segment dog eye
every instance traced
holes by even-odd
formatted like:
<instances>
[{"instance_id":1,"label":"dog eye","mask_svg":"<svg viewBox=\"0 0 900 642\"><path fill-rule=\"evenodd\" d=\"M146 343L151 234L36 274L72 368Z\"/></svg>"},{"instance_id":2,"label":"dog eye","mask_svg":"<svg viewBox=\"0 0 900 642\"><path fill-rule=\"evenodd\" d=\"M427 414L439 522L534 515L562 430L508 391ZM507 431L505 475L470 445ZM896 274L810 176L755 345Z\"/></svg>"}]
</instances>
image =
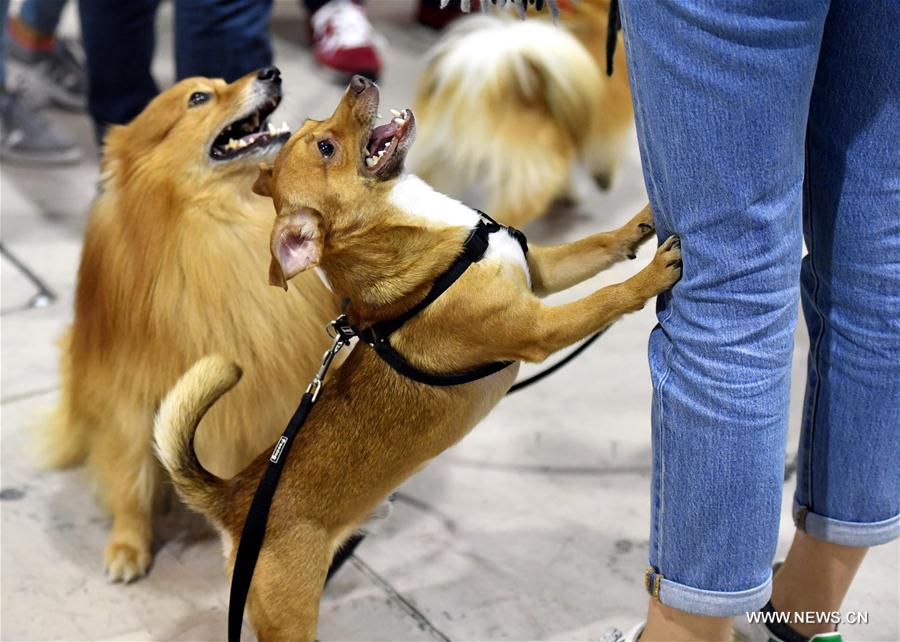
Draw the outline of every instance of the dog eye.
<instances>
[{"instance_id":1,"label":"dog eye","mask_svg":"<svg viewBox=\"0 0 900 642\"><path fill-rule=\"evenodd\" d=\"M190 96L188 104L190 108L191 107L197 106L206 102L211 98L211 94L207 92L195 92Z\"/></svg>"},{"instance_id":2,"label":"dog eye","mask_svg":"<svg viewBox=\"0 0 900 642\"><path fill-rule=\"evenodd\" d=\"M320 152L324 158L329 158L333 155L335 150L334 146L329 140L318 141L318 148Z\"/></svg>"}]
</instances>

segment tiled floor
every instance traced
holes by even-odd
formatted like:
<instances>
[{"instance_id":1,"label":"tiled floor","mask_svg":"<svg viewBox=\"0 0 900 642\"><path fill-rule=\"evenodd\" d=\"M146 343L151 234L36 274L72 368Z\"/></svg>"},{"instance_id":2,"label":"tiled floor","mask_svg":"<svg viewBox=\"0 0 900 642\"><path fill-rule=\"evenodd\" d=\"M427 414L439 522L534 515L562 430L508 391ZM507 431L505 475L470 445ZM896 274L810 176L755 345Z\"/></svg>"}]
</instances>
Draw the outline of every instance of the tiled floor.
<instances>
[{"instance_id":1,"label":"tiled floor","mask_svg":"<svg viewBox=\"0 0 900 642\"><path fill-rule=\"evenodd\" d=\"M645 353L647 334L654 321L651 307L620 322L575 364L532 391L504 401L478 429L401 488L395 514L377 535L369 537L325 592L320 633L322 640L595 640L610 626L626 627L643 617L642 575L647 552L650 388ZM90 150L81 165L63 170L29 170L4 166L0 172L2 195L2 474L1 483L2 640L210 640L223 639L227 589L218 541L205 535L202 522L177 509L160 521L157 558L149 577L129 586L107 584L99 561L109 518L94 504L89 483L80 471L38 471L29 436L57 395L56 340L70 319L73 288L85 217L97 175L87 119L79 116L59 116L64 127ZM327 115L341 91L315 71L302 41L302 23L294 1L276 2L275 44L288 95L283 111L295 124L303 115ZM898 545L873 550L846 603L846 610L869 611L869 626L845 627L850 640L900 640L898 617ZM553 216L528 230L535 240L561 239L620 224L645 201L635 147L614 190L608 195L593 193L575 213ZM409 105L423 52L434 36L409 25L410 0L371 2L387 41L386 105ZM161 11L158 74L164 83L171 75L170 15ZM798 333L791 422L794 450L806 339ZM47 307L28 307L39 290L29 271L58 296ZM779 553L783 555L792 533L788 505L792 483L787 487ZM625 277L633 265L618 266L578 292ZM646 261L653 251L645 247L638 262Z\"/></svg>"}]
</instances>

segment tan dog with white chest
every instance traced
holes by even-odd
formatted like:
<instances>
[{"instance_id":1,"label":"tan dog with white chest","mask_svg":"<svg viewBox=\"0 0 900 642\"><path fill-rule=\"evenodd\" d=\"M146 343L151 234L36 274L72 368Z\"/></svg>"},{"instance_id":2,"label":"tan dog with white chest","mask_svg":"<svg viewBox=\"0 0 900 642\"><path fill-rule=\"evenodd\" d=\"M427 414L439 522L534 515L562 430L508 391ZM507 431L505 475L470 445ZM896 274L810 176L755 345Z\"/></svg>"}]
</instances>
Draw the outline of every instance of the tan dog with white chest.
<instances>
[{"instance_id":1,"label":"tan dog with white chest","mask_svg":"<svg viewBox=\"0 0 900 642\"><path fill-rule=\"evenodd\" d=\"M367 346L358 344L332 375L294 444L269 515L266 539L255 570L247 607L260 640L314 640L320 595L333 553L392 490L429 460L462 438L501 399L516 378L517 363L476 382L446 388L424 385L400 375ZM378 88L356 76L331 119L307 122L282 149L273 168L263 169L256 190L272 195L278 214L272 236L271 282L281 285L301 271L318 265L345 301L348 318L360 329L401 315L423 299L435 279L455 261L480 215L460 203L437 193L416 177L402 174L404 158L414 138L415 120L408 110L390 124L372 129L378 104ZM526 255L514 237L502 231L490 235L489 249L446 292L392 335L392 345L414 366L430 373L457 373L498 361L536 361L605 327L675 283L681 274L678 239L667 239L651 263L632 278L569 304L547 308L538 297L580 282L628 255L653 234L652 217L647 207L622 228L559 247L531 247ZM220 480L201 468L190 444L202 415L241 378L238 366L224 359L210 356L194 365L164 400L157 418L156 436L159 455L185 501L206 516L222 531L230 570L247 511L269 457L268 450L232 480Z\"/></svg>"}]
</instances>

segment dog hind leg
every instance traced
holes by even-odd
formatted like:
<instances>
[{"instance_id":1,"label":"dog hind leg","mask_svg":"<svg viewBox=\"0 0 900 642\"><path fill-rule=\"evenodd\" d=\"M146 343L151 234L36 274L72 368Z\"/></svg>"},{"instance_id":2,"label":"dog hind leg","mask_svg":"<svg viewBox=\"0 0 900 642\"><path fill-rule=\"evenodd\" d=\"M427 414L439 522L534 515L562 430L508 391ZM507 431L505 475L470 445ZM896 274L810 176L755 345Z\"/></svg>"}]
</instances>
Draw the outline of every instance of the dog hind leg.
<instances>
[{"instance_id":1,"label":"dog hind leg","mask_svg":"<svg viewBox=\"0 0 900 642\"><path fill-rule=\"evenodd\" d=\"M113 522L104 556L107 575L113 581L129 582L145 574L152 560L152 513L160 491L161 468L153 454L151 443L152 417L150 411L125 410L119 407L117 416L108 418L102 424L97 426L88 464L96 476L105 502L112 514Z\"/></svg>"},{"instance_id":2,"label":"dog hind leg","mask_svg":"<svg viewBox=\"0 0 900 642\"><path fill-rule=\"evenodd\" d=\"M332 542L323 529L310 524L298 524L273 536L272 531L268 534L254 572L247 607L259 642L313 642L316 638L320 599L333 551Z\"/></svg>"}]
</instances>

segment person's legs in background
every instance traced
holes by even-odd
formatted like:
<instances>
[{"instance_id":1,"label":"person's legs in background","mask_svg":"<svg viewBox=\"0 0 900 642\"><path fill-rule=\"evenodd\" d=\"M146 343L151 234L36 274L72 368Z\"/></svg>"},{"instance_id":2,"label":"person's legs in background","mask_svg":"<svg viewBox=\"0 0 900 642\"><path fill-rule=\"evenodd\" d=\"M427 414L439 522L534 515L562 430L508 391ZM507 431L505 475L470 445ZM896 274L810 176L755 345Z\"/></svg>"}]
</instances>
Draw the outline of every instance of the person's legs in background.
<instances>
[{"instance_id":1,"label":"person's legs in background","mask_svg":"<svg viewBox=\"0 0 900 642\"><path fill-rule=\"evenodd\" d=\"M682 241L684 276L671 293L658 299L658 324L651 334L649 353L654 392L652 414L653 471L650 563L645 582L652 597L644 640L728 639L732 616L764 606L771 591L771 564L777 540L784 465L793 332L797 316L802 245L801 210L807 113L827 6L825 1L784 3L778 0L690 5L675 0L622 0L621 7L644 172L660 238L677 233Z\"/></svg>"},{"instance_id":2,"label":"person's legs in background","mask_svg":"<svg viewBox=\"0 0 900 642\"><path fill-rule=\"evenodd\" d=\"M7 162L30 164L65 164L77 161L81 156L81 152L76 145L39 114L24 100L20 93L13 91L7 86L6 69L8 47L7 38L7 21L9 4L8 0L0 0L0 159Z\"/></svg>"},{"instance_id":3,"label":"person's legs in background","mask_svg":"<svg viewBox=\"0 0 900 642\"><path fill-rule=\"evenodd\" d=\"M73 43L57 36L56 31L67 0L27 0L22 4L18 16L9 16L9 29L8 64L20 83L29 88L31 94L40 98L42 104L48 104L65 109L81 111L86 108L87 81L83 65Z\"/></svg>"},{"instance_id":4,"label":"person's legs in background","mask_svg":"<svg viewBox=\"0 0 900 642\"><path fill-rule=\"evenodd\" d=\"M78 0L89 79L88 106L94 122L98 143L102 142L106 127L110 124L124 124L134 118L157 93L158 89L150 72L155 40L154 20L159 0L129 0L125 2L108 2L104 0Z\"/></svg>"},{"instance_id":5,"label":"person's legs in background","mask_svg":"<svg viewBox=\"0 0 900 642\"><path fill-rule=\"evenodd\" d=\"M179 0L175 5L176 72L178 79L193 76L203 76L221 78L231 82L248 73L272 65L272 52L269 33L269 22L272 0Z\"/></svg>"},{"instance_id":6,"label":"person's legs in background","mask_svg":"<svg viewBox=\"0 0 900 642\"><path fill-rule=\"evenodd\" d=\"M382 69L382 61L378 50L380 38L366 16L363 2L347 0L303 0L309 17L312 46L315 58L320 67L338 75L342 81L351 75L359 74L377 81Z\"/></svg>"},{"instance_id":7,"label":"person's legs in background","mask_svg":"<svg viewBox=\"0 0 900 642\"><path fill-rule=\"evenodd\" d=\"M900 6L891 0L858 3L853 0L832 0L823 38L817 74L811 100L807 142L807 167L804 224L808 254L802 266L802 299L810 340L807 387L793 512L798 529L790 553L774 579L772 608L784 612L838 611L867 548L900 538L900 475L897 470L897 455L900 451L900 181L900 159L897 130L900 119L900 70L897 65L900 49L895 27L900 23ZM793 626L805 636L834 629L832 622Z\"/></svg>"}]
</instances>

